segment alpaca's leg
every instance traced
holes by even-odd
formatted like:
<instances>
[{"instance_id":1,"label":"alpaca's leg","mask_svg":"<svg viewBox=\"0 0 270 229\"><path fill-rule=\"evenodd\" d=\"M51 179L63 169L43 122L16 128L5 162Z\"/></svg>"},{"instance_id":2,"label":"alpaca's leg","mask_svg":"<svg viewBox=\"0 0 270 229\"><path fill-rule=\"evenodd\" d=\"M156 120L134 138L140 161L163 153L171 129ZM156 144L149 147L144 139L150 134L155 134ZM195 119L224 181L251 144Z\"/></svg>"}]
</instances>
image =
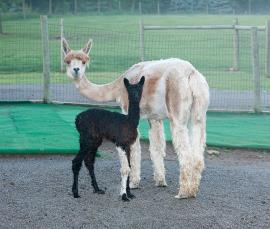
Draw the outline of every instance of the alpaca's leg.
<instances>
[{"instance_id":1,"label":"alpaca's leg","mask_svg":"<svg viewBox=\"0 0 270 229\"><path fill-rule=\"evenodd\" d=\"M78 193L78 179L80 168L81 170L82 162L89 151L89 141L88 137L81 134L80 137L80 149L78 153L74 159L72 161L73 180L73 183L72 190L74 198L76 198L80 197Z\"/></svg>"},{"instance_id":2,"label":"alpaca's leg","mask_svg":"<svg viewBox=\"0 0 270 229\"><path fill-rule=\"evenodd\" d=\"M192 133L192 153L193 157L192 162L192 167L191 172L192 170L191 191L190 189L191 195L196 196L197 193L199 188L201 177L201 175L204 169L204 153L206 142L206 109L198 110L195 108L193 109L192 110L192 123L191 127ZM196 106L197 104L195 101L194 105Z\"/></svg>"},{"instance_id":3,"label":"alpaca's leg","mask_svg":"<svg viewBox=\"0 0 270 229\"><path fill-rule=\"evenodd\" d=\"M84 160L85 165L87 168L89 172L92 182L91 182L94 189L94 193L103 194L105 194L105 191L101 190L98 186L95 175L94 170L95 156L96 158L97 147L95 147L91 149L91 150L86 156Z\"/></svg>"},{"instance_id":4,"label":"alpaca's leg","mask_svg":"<svg viewBox=\"0 0 270 229\"><path fill-rule=\"evenodd\" d=\"M127 182L130 171L130 169L127 158L126 153L121 147L117 147L116 149L117 149L119 155L120 163L121 169L120 167L121 179L121 185L120 194L122 198L123 201L129 201L126 190L127 190Z\"/></svg>"},{"instance_id":5,"label":"alpaca's leg","mask_svg":"<svg viewBox=\"0 0 270 229\"><path fill-rule=\"evenodd\" d=\"M138 135L134 144L132 145L131 146L130 151L131 149L130 158L131 165L130 180L130 187L131 189L135 189L139 187L140 180L141 166L141 154L140 137L139 130L136 131L138 131Z\"/></svg>"},{"instance_id":6,"label":"alpaca's leg","mask_svg":"<svg viewBox=\"0 0 270 229\"><path fill-rule=\"evenodd\" d=\"M168 116L170 120L171 131L173 144L176 152L177 153L180 166L180 175L179 179L180 187L179 192L176 198L184 198L193 197L193 193L190 193L190 184L192 173L192 152L189 132L188 127L188 122L189 124L191 106L193 101L192 98L191 89L190 91L188 80L184 78L179 78L180 72L172 70L171 74L168 78L167 83L167 88L166 100L168 112Z\"/></svg>"},{"instance_id":7,"label":"alpaca's leg","mask_svg":"<svg viewBox=\"0 0 270 229\"><path fill-rule=\"evenodd\" d=\"M182 125L172 120L171 121L171 133L172 131L173 144L178 157L180 168L180 176L179 180L180 186L179 192L177 196L174 197L179 198L186 198L193 197L190 193L190 184L192 173L191 168L192 170L192 157L191 153L192 153L190 144L189 139L188 129L184 122Z\"/></svg>"},{"instance_id":8,"label":"alpaca's leg","mask_svg":"<svg viewBox=\"0 0 270 229\"><path fill-rule=\"evenodd\" d=\"M192 155L193 156L191 169L192 173L191 185L190 190L190 195L196 196L199 188L201 177L202 172L204 168L204 152L206 144L206 113L208 108L209 102L209 88L203 76L199 73L195 71L195 74L191 75L190 80L190 86L192 90L193 96L193 102L191 110L191 126L190 131L191 135Z\"/></svg>"},{"instance_id":9,"label":"alpaca's leg","mask_svg":"<svg viewBox=\"0 0 270 229\"><path fill-rule=\"evenodd\" d=\"M150 147L149 147L151 159L153 163L154 174L154 178L156 185L156 186L160 186L162 187L167 186L165 178L164 158L166 154L165 150L166 146L165 138L164 133L163 122L161 121L153 120L149 120L150 127L149 134Z\"/></svg>"}]
</instances>

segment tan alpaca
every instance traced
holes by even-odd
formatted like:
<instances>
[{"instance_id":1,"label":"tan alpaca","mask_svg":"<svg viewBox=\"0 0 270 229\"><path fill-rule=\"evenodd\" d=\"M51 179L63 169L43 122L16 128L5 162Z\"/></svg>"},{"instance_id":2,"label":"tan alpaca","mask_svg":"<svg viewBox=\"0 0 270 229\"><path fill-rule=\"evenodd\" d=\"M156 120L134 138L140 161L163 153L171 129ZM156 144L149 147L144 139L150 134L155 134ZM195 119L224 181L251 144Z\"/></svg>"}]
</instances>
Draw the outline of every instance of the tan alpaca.
<instances>
[{"instance_id":1,"label":"tan alpaca","mask_svg":"<svg viewBox=\"0 0 270 229\"><path fill-rule=\"evenodd\" d=\"M130 68L117 79L111 83L102 85L97 85L90 82L85 76L85 72L89 59L89 55L93 41L90 39L83 49L75 51L70 49L66 40L63 40L63 50L65 54L65 61L67 65L67 74L74 82L76 87L82 95L92 100L104 102L113 100L119 102L123 113L127 113L128 107L128 97L123 82L123 77L126 77L132 83L138 82L141 76L145 76L145 82L140 107L141 117L148 120L150 125L149 135L150 145L150 155L153 162L154 174L154 179L157 186L166 186L164 162L166 142L165 141L162 119L168 118L170 122L172 138L174 147L177 154L180 166L180 189L176 198L184 198L195 197L198 191L202 172L204 168L204 152L206 140L206 113L209 103L209 88L204 76L197 71L189 62L174 58L162 60L141 62L134 65ZM138 187L140 180L140 173L141 151L139 137L131 148L131 187L134 188Z\"/></svg>"}]
</instances>

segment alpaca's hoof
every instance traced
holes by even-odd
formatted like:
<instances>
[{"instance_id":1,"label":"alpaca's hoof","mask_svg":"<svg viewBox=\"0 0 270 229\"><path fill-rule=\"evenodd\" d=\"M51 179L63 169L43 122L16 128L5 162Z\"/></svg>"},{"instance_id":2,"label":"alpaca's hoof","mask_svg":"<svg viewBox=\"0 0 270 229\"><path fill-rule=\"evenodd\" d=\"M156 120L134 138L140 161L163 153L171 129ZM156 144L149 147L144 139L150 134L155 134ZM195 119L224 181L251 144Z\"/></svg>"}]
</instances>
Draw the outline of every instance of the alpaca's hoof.
<instances>
[{"instance_id":1,"label":"alpaca's hoof","mask_svg":"<svg viewBox=\"0 0 270 229\"><path fill-rule=\"evenodd\" d=\"M79 193L73 193L74 198L79 198L81 197L77 194Z\"/></svg>"},{"instance_id":2,"label":"alpaca's hoof","mask_svg":"<svg viewBox=\"0 0 270 229\"><path fill-rule=\"evenodd\" d=\"M154 184L158 187L167 187L167 184L165 180L161 180L163 181L156 181L156 184Z\"/></svg>"},{"instance_id":3,"label":"alpaca's hoof","mask_svg":"<svg viewBox=\"0 0 270 229\"><path fill-rule=\"evenodd\" d=\"M122 194L122 200L123 202L127 202L130 201L128 198L126 193Z\"/></svg>"},{"instance_id":4,"label":"alpaca's hoof","mask_svg":"<svg viewBox=\"0 0 270 229\"><path fill-rule=\"evenodd\" d=\"M175 198L180 199L187 199L194 198L197 196L195 195L196 196L192 195L183 194L179 194L175 196Z\"/></svg>"},{"instance_id":5,"label":"alpaca's hoof","mask_svg":"<svg viewBox=\"0 0 270 229\"><path fill-rule=\"evenodd\" d=\"M101 194L105 194L105 191L100 189L98 190L94 190L94 193Z\"/></svg>"},{"instance_id":6,"label":"alpaca's hoof","mask_svg":"<svg viewBox=\"0 0 270 229\"><path fill-rule=\"evenodd\" d=\"M131 199L137 198L134 196L136 195L130 194L132 193L127 193L127 197Z\"/></svg>"},{"instance_id":7,"label":"alpaca's hoof","mask_svg":"<svg viewBox=\"0 0 270 229\"><path fill-rule=\"evenodd\" d=\"M136 182L130 182L129 186L131 190L132 189L138 189L139 187L139 182L134 183Z\"/></svg>"}]
</instances>

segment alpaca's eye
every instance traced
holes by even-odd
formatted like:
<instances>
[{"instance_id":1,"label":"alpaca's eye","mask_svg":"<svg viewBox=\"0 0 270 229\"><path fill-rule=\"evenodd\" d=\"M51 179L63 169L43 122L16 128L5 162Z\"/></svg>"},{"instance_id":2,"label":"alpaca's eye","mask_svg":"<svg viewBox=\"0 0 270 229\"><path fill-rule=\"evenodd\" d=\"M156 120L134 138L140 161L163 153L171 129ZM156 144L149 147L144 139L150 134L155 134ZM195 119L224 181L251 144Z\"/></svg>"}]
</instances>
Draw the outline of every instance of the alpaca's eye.
<instances>
[{"instance_id":1,"label":"alpaca's eye","mask_svg":"<svg viewBox=\"0 0 270 229\"><path fill-rule=\"evenodd\" d=\"M84 61L82 61L83 66L86 62Z\"/></svg>"},{"instance_id":2,"label":"alpaca's eye","mask_svg":"<svg viewBox=\"0 0 270 229\"><path fill-rule=\"evenodd\" d=\"M70 61L66 61L66 64L70 65L68 64L72 63Z\"/></svg>"}]
</instances>

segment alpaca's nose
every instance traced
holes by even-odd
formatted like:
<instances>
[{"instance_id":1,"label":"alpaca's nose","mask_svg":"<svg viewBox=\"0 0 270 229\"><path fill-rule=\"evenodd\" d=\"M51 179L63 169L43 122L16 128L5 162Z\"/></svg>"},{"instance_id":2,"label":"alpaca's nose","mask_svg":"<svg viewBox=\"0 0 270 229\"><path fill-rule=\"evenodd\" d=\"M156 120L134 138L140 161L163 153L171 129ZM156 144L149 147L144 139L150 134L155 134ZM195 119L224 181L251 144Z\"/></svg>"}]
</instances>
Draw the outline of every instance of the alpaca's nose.
<instances>
[{"instance_id":1,"label":"alpaca's nose","mask_svg":"<svg viewBox=\"0 0 270 229\"><path fill-rule=\"evenodd\" d=\"M78 74L78 73L80 69L79 68L75 68L73 69L76 74Z\"/></svg>"}]
</instances>

